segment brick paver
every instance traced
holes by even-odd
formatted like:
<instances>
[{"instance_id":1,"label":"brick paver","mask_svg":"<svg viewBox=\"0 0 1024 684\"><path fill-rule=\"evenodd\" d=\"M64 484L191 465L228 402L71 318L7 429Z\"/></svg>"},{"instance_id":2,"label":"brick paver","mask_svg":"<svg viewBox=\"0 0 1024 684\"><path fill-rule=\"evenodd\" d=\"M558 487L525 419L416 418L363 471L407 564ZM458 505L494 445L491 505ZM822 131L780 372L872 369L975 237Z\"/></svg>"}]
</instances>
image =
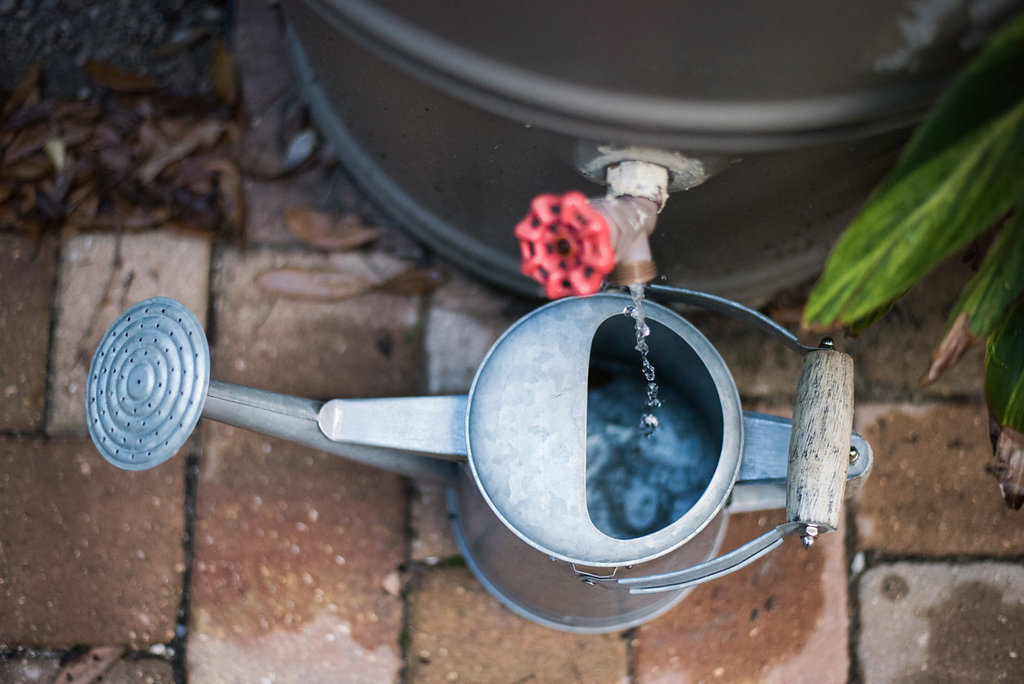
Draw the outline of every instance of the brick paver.
<instances>
[{"instance_id":1,"label":"brick paver","mask_svg":"<svg viewBox=\"0 0 1024 684\"><path fill-rule=\"evenodd\" d=\"M634 640L634 681L640 684L687 682L738 682L821 683L846 681L848 666L846 581L842 532L822 536L811 550L804 549L798 541L791 539L754 564L731 575L694 589L683 601L664 616L637 628ZM782 511L731 515L722 551L728 551L766 532L785 517Z\"/></svg>"},{"instance_id":2,"label":"brick paver","mask_svg":"<svg viewBox=\"0 0 1024 684\"><path fill-rule=\"evenodd\" d=\"M422 386L420 369L422 337L418 297L369 293L350 300L321 302L279 297L261 289L255 282L262 274L284 268L331 271L367 283L380 283L404 271L411 265L383 254L318 254L254 249L244 254L228 248L217 263L214 287L217 294L217 337L213 357L213 375L216 379L294 395L320 399L415 394Z\"/></svg>"},{"instance_id":3,"label":"brick paver","mask_svg":"<svg viewBox=\"0 0 1024 684\"><path fill-rule=\"evenodd\" d=\"M922 554L946 556L964 554L1018 555L1024 552L1024 526L1019 513L1004 506L995 478L985 470L992 458L986 408L980 404L956 405L934 404L914 406L862 405L858 412L858 426L875 451L874 470L858 498L856 520L860 548L890 554Z\"/></svg>"},{"instance_id":4,"label":"brick paver","mask_svg":"<svg viewBox=\"0 0 1024 684\"><path fill-rule=\"evenodd\" d=\"M192 621L188 654L189 675L194 682L292 682L306 684L337 682L386 682L394 680L402 662L399 647L402 607L389 578L396 575L404 553L405 488L396 476L253 433L211 423L203 427L203 460L198 485L192 594Z\"/></svg>"},{"instance_id":5,"label":"brick paver","mask_svg":"<svg viewBox=\"0 0 1024 684\"><path fill-rule=\"evenodd\" d=\"M412 482L413 493L410 505L410 559L432 565L461 555L453 534L448 514L445 487L436 483L424 481Z\"/></svg>"},{"instance_id":6,"label":"brick paver","mask_svg":"<svg viewBox=\"0 0 1024 684\"><path fill-rule=\"evenodd\" d=\"M16 235L0 234L0 360L0 430L26 432L38 430L42 425L45 393L47 354L49 342L55 267L55 242L50 238L37 240Z\"/></svg>"},{"instance_id":7,"label":"brick paver","mask_svg":"<svg viewBox=\"0 0 1024 684\"><path fill-rule=\"evenodd\" d=\"M469 280L464 276L456 274L451 281L434 293L427 319L426 338L426 358L429 394L466 394L480 364L493 343L523 312L515 304L519 302L508 295L502 295L483 285Z\"/></svg>"},{"instance_id":8,"label":"brick paver","mask_svg":"<svg viewBox=\"0 0 1024 684\"><path fill-rule=\"evenodd\" d=\"M23 438L0 438L0 617L0 644L28 647L66 648L79 644L131 644L134 648L167 642L173 637L176 613L181 600L183 564L182 536L184 529L184 462L176 459L144 472L125 472L107 464L87 439L44 440Z\"/></svg>"},{"instance_id":9,"label":"brick paver","mask_svg":"<svg viewBox=\"0 0 1024 684\"><path fill-rule=\"evenodd\" d=\"M1019 564L977 563L962 565L923 563L896 563L872 568L860 580L861 628L858 650L864 684L946 682L1024 682L1024 569Z\"/></svg>"},{"instance_id":10,"label":"brick paver","mask_svg":"<svg viewBox=\"0 0 1024 684\"><path fill-rule=\"evenodd\" d=\"M405 557L406 487L395 475L254 433L210 423L203 427L203 451L197 498L189 672L194 681L355 682L394 680L400 671L402 610L398 572ZM216 378L305 397L320 398L418 394L422 384L419 298L370 293L347 301L318 303L270 296L253 284L260 274L283 267L332 270L378 283L402 271L408 265L384 255L337 254L327 255L262 249L243 254L228 248L216 268L217 314L214 374Z\"/></svg>"},{"instance_id":11,"label":"brick paver","mask_svg":"<svg viewBox=\"0 0 1024 684\"><path fill-rule=\"evenodd\" d=\"M173 235L165 232L151 232L120 237L107 234L82 235L69 239L64 245L60 272L49 409L46 428L52 433L84 433L86 429L84 401L86 374L94 352L106 329L125 308L144 299L157 296L166 296L179 300L195 312L201 322L205 320L207 303L210 247L206 240Z\"/></svg>"},{"instance_id":12,"label":"brick paver","mask_svg":"<svg viewBox=\"0 0 1024 684\"><path fill-rule=\"evenodd\" d=\"M505 608L481 586L466 568L438 568L426 569L410 590L409 603L410 625L407 637L407 681L422 684L437 682L525 682L550 683L577 682L617 684L626 680L627 666L626 645L621 634L581 635L545 628L517 616Z\"/></svg>"}]
</instances>

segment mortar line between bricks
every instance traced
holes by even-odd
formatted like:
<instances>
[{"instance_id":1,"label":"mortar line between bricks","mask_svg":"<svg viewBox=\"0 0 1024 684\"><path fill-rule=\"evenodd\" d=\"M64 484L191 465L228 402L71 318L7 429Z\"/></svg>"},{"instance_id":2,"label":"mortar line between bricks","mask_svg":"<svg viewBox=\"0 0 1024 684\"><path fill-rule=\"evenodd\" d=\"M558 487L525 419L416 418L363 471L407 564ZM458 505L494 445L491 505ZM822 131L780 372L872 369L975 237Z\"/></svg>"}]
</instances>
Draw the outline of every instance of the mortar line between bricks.
<instances>
[{"instance_id":1,"label":"mortar line between bricks","mask_svg":"<svg viewBox=\"0 0 1024 684\"><path fill-rule=\"evenodd\" d=\"M192 568L194 553L196 492L198 483L199 457L201 442L197 437L192 443L185 461L184 529L182 536L182 554L184 567L182 573L182 593L176 617L175 634L171 642L173 655L171 663L175 684L187 684L187 654L191 615L191 592Z\"/></svg>"},{"instance_id":2,"label":"mortar line between bricks","mask_svg":"<svg viewBox=\"0 0 1024 684\"><path fill-rule=\"evenodd\" d=\"M632 684L636 681L635 677L636 669L636 653L633 644L637 637L638 632L637 628L630 628L622 633L621 638L625 640L626 678L627 683Z\"/></svg>"},{"instance_id":3,"label":"mortar line between bricks","mask_svg":"<svg viewBox=\"0 0 1024 684\"><path fill-rule=\"evenodd\" d=\"M401 625L398 637L398 647L401 665L399 669L397 680L398 684L406 684L408 680L409 647L412 633L411 616L408 593L408 588L403 581L400 586L401 614ZM412 554L413 534L413 527L412 514L415 492L415 485L410 478L403 478L404 482L405 507L404 518L403 553L403 568L407 573L413 566Z\"/></svg>"},{"instance_id":4,"label":"mortar line between bricks","mask_svg":"<svg viewBox=\"0 0 1024 684\"><path fill-rule=\"evenodd\" d=\"M412 640L412 617L409 596L410 585L403 581L400 585L401 613L401 625L399 633L398 646L401 664L397 680L398 684L408 684L409 678L410 647ZM413 516L415 500L419 493L416 484L411 478L403 478L405 499L403 549L403 567L399 569L404 573L412 573L419 568L419 563L413 560L413 546L415 535ZM419 297L417 308L417 315L420 332L418 336L419 354L421 372L417 380L420 385L420 394L425 395L428 384L426 337L427 320L433 301L433 293L428 293Z\"/></svg>"},{"instance_id":5,"label":"mortar line between bricks","mask_svg":"<svg viewBox=\"0 0 1024 684\"><path fill-rule=\"evenodd\" d=\"M861 666L858 653L858 649L862 627L860 616L860 597L858 589L860 578L863 574L863 570L856 573L852 571L854 560L859 552L858 547L859 538L856 524L857 504L849 500L847 507L847 514L845 518L845 536L847 591L848 639L848 683L855 684L862 681Z\"/></svg>"},{"instance_id":6,"label":"mortar line between bricks","mask_svg":"<svg viewBox=\"0 0 1024 684\"><path fill-rule=\"evenodd\" d=\"M1024 565L1024 554L1005 555L991 554L950 554L932 555L920 553L914 554L896 554L862 550L865 560L865 571L882 566L900 563L917 565L938 564L959 565L957 566L985 563L994 563L1014 565Z\"/></svg>"},{"instance_id":7,"label":"mortar line between bricks","mask_svg":"<svg viewBox=\"0 0 1024 684\"><path fill-rule=\"evenodd\" d=\"M42 435L47 435L52 402L51 394L55 389L54 384L56 344L57 331L59 316L59 303L61 282L62 262L64 250L63 240L58 237L54 239L53 257L54 271L51 280L51 293L49 315L49 333L46 358L42 408L39 426L33 434Z\"/></svg>"},{"instance_id":8,"label":"mortar line between bricks","mask_svg":"<svg viewBox=\"0 0 1024 684\"><path fill-rule=\"evenodd\" d=\"M185 486L183 508L185 518L182 539L183 570L182 575L182 594L177 613L174 638L171 643L174 650L172 665L175 684L188 684L187 655L191 616L191 590L195 543L196 506L199 470L202 446L201 437L197 434L193 439L185 461ZM217 243L211 243L207 275L207 308L204 329L211 349L215 341L217 312L214 278L221 251Z\"/></svg>"}]
</instances>

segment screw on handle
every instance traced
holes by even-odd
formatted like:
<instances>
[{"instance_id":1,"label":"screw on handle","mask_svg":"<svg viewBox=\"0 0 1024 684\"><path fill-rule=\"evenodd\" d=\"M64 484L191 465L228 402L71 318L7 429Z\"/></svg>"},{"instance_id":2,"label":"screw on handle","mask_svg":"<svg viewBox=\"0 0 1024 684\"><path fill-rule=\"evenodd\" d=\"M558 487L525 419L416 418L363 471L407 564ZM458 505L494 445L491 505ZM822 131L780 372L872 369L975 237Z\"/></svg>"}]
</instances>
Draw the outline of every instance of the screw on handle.
<instances>
[{"instance_id":1,"label":"screw on handle","mask_svg":"<svg viewBox=\"0 0 1024 684\"><path fill-rule=\"evenodd\" d=\"M789 448L787 483L787 520L804 525L804 544L810 546L818 532L835 530L838 525L849 463L853 413L853 362L850 356L824 345L806 355L798 387Z\"/></svg>"}]
</instances>

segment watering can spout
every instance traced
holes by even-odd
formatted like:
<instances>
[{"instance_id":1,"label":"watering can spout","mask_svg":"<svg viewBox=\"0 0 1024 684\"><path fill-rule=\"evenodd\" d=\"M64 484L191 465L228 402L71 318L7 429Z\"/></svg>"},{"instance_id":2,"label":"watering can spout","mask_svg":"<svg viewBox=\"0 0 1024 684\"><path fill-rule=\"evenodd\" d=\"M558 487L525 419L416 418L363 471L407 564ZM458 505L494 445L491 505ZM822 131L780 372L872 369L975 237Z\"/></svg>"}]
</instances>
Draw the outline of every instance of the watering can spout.
<instances>
[{"instance_id":1,"label":"watering can spout","mask_svg":"<svg viewBox=\"0 0 1024 684\"><path fill-rule=\"evenodd\" d=\"M173 456L186 442L201 416L220 422L274 436L408 476L452 483L456 473L455 461L466 458L464 431L467 397L440 397L317 401L210 380L209 346L200 323L186 307L171 299L155 297L127 309L107 331L93 358L87 384L87 410L90 433L99 452L111 463L126 470L151 469Z\"/></svg>"},{"instance_id":2,"label":"watering can spout","mask_svg":"<svg viewBox=\"0 0 1024 684\"><path fill-rule=\"evenodd\" d=\"M455 462L465 460L467 451L464 434L466 396L421 397L386 399L338 399L322 402L219 382L211 381L202 415L211 420L274 436L416 479L429 479L450 485L455 475Z\"/></svg>"}]
</instances>

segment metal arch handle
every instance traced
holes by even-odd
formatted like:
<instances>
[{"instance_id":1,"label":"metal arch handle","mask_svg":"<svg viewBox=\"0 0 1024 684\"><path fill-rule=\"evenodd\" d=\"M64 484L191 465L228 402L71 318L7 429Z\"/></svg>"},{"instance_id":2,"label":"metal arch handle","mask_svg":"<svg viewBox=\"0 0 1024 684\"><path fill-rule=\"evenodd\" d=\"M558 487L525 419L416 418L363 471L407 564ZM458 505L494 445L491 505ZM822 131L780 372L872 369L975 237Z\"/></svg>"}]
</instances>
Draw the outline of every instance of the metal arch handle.
<instances>
[{"instance_id":1,"label":"metal arch handle","mask_svg":"<svg viewBox=\"0 0 1024 684\"><path fill-rule=\"evenodd\" d=\"M794 351L802 355L816 350L819 348L802 344L793 333L758 311L726 298L699 291L651 283L647 288L653 299L695 306L732 317L747 323L768 334Z\"/></svg>"},{"instance_id":2,"label":"metal arch handle","mask_svg":"<svg viewBox=\"0 0 1024 684\"><path fill-rule=\"evenodd\" d=\"M674 591L689 588L725 576L750 564L759 559L783 543L785 537L802 532L804 526L799 523L787 522L737 548L730 552L691 567L663 574L619 579L616 584L627 589L631 595L651 594Z\"/></svg>"}]
</instances>

